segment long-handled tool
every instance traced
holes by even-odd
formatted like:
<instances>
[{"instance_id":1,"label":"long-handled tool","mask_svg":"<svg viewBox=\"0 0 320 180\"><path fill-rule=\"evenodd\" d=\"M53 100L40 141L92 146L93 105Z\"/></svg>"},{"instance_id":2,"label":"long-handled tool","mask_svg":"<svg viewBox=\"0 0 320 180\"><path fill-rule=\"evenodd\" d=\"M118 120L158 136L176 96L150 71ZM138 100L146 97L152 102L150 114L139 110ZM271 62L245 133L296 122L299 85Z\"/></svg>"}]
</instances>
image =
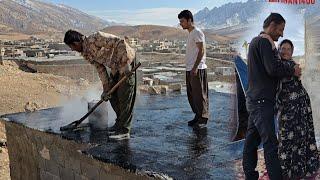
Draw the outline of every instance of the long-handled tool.
<instances>
[{"instance_id":1,"label":"long-handled tool","mask_svg":"<svg viewBox=\"0 0 320 180\"><path fill-rule=\"evenodd\" d=\"M82 122L98 107L104 100L101 99L101 100L94 105L82 118L71 123L65 126L60 127L60 131L65 131L72 130L78 127L78 125ZM141 64L140 62L133 68L132 69L130 74L126 74L123 78L110 89L107 94L108 96L112 94L123 82L127 80L127 78L131 76Z\"/></svg>"}]
</instances>

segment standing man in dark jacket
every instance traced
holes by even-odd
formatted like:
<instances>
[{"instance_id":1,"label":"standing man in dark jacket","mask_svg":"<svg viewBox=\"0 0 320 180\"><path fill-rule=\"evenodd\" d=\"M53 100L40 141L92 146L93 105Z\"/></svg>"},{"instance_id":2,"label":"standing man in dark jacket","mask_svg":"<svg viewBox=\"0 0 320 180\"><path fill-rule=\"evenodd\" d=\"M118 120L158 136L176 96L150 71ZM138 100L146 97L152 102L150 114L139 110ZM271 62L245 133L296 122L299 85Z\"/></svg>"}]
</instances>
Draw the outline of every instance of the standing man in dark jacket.
<instances>
[{"instance_id":1,"label":"standing man in dark jacket","mask_svg":"<svg viewBox=\"0 0 320 180\"><path fill-rule=\"evenodd\" d=\"M263 26L264 32L263 32L252 40L249 47L248 58L248 73L249 87L247 91L247 107L249 114L248 126L243 153L243 167L245 174L247 180L257 180L259 177L259 173L255 169L257 165L257 150L260 143L262 142L264 149L265 162L268 173L271 180L281 180L282 178L280 163L278 157L278 141L275 133L274 114L275 114L274 110L277 84L280 78L292 76L301 76L301 70L299 66L292 62L280 61L278 53L273 42L278 40L281 35L282 38L285 25L285 20L279 13L271 13L264 22Z\"/></svg>"}]
</instances>

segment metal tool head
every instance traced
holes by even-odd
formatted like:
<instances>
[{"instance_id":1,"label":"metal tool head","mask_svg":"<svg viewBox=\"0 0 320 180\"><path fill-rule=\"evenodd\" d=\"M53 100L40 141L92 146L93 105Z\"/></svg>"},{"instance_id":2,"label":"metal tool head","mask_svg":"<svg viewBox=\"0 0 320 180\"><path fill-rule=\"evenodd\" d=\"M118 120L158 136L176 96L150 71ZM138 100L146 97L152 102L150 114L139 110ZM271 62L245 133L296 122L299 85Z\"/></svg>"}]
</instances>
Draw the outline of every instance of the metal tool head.
<instances>
[{"instance_id":1,"label":"metal tool head","mask_svg":"<svg viewBox=\"0 0 320 180\"><path fill-rule=\"evenodd\" d=\"M60 127L60 131L71 131L77 128L78 124L76 120L75 122L73 122L65 126Z\"/></svg>"}]
</instances>

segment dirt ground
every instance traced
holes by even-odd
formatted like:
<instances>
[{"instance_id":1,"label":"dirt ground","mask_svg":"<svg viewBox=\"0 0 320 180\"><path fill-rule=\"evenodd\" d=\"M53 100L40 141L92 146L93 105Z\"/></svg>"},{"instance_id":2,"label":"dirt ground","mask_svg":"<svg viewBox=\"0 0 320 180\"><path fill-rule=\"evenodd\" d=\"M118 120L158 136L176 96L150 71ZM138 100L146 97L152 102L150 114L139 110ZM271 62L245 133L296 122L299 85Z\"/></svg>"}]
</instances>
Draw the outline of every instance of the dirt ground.
<instances>
[{"instance_id":1,"label":"dirt ground","mask_svg":"<svg viewBox=\"0 0 320 180\"><path fill-rule=\"evenodd\" d=\"M75 80L66 77L37 73L28 73L21 70L18 67L15 63L5 62L5 64L0 66L0 82L1 86L0 91L0 97L1 101L0 106L0 115L19 112L29 111L56 106L60 105L62 101L72 97L76 95L80 96L82 92L83 92L89 88L89 82L83 79ZM1 141L6 139L4 125L0 123L0 180L5 180L10 179L8 151L6 147L1 147Z\"/></svg>"}]
</instances>

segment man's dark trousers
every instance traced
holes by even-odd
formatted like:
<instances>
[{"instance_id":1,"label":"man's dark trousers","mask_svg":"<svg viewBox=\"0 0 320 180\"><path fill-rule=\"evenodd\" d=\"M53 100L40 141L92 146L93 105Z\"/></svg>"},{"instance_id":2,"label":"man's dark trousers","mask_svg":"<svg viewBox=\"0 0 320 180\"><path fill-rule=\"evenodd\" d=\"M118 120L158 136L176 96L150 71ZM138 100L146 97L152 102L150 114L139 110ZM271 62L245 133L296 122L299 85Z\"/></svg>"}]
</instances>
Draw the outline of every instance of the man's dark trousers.
<instances>
[{"instance_id":1,"label":"man's dark trousers","mask_svg":"<svg viewBox=\"0 0 320 180\"><path fill-rule=\"evenodd\" d=\"M253 101L247 100L247 108L249 113L248 126L244 147L243 154L243 168L245 172L246 180L257 180L259 177L259 173L255 169L257 165L258 156L257 155L258 147L262 141L264 152L265 162L269 177L272 180L281 180L282 178L280 163L278 156L278 143L277 138L275 133L274 114L274 103L268 100L262 99Z\"/></svg>"}]
</instances>

